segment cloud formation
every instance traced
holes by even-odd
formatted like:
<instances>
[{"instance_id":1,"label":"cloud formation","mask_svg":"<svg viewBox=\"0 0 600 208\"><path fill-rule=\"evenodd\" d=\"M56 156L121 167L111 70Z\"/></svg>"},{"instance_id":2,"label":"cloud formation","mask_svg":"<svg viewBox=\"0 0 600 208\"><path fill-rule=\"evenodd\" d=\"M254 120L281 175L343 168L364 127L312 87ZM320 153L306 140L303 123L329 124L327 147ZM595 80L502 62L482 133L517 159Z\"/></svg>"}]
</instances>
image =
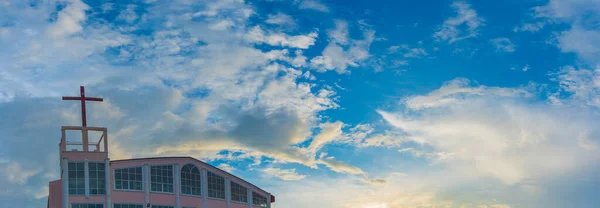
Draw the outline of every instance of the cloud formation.
<instances>
[{"instance_id":1,"label":"cloud formation","mask_svg":"<svg viewBox=\"0 0 600 208\"><path fill-rule=\"evenodd\" d=\"M597 114L596 109L585 112L578 111L576 106L555 106L544 103L527 102L529 96L525 89L494 88L483 86L473 87L466 85L466 80L454 80L437 90L426 95L410 97L403 102L409 111L405 113L393 113L385 111L378 112L390 124L406 134L406 138L414 142L432 146L437 151L449 156L442 159L444 163L449 165L460 172L469 172L470 174L496 178L507 184L517 184L527 180L543 180L565 174L593 163L600 158L599 152L571 138L577 137L586 144L598 144L597 138L598 132L589 124L597 122L595 117L588 114ZM556 130L555 126L564 126Z\"/></svg>"},{"instance_id":2,"label":"cloud formation","mask_svg":"<svg viewBox=\"0 0 600 208\"><path fill-rule=\"evenodd\" d=\"M322 12L329 12L329 8L327 6L320 2L316 0L302 0L299 6L300 9L307 9L314 10Z\"/></svg>"},{"instance_id":3,"label":"cloud formation","mask_svg":"<svg viewBox=\"0 0 600 208\"><path fill-rule=\"evenodd\" d=\"M434 39L441 41L447 41L448 43L452 43L457 41L475 37L479 35L479 28L484 25L485 20L478 16L477 12L472 8L470 4L462 1L456 1L450 6L455 10L456 16L451 17L445 21L433 35Z\"/></svg>"},{"instance_id":4,"label":"cloud formation","mask_svg":"<svg viewBox=\"0 0 600 208\"><path fill-rule=\"evenodd\" d=\"M510 53L515 51L516 45L511 42L510 39L506 38L497 38L490 40L493 45L496 49L497 51L506 52Z\"/></svg>"},{"instance_id":5,"label":"cloud formation","mask_svg":"<svg viewBox=\"0 0 600 208\"><path fill-rule=\"evenodd\" d=\"M279 179L287 181L292 180L301 180L305 178L306 176L307 175L303 175L297 174L295 169L290 169L270 168L266 168L262 171L266 174L279 178Z\"/></svg>"}]
</instances>

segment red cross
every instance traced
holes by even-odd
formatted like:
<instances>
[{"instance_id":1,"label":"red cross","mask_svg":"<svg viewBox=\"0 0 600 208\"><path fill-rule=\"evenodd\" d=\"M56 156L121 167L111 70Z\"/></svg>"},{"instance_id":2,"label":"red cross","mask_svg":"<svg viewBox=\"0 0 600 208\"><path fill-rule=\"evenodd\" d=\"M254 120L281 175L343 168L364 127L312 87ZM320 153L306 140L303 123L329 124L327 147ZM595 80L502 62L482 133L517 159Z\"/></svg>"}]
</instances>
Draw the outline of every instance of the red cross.
<instances>
[{"instance_id":1,"label":"red cross","mask_svg":"<svg viewBox=\"0 0 600 208\"><path fill-rule=\"evenodd\" d=\"M104 98L100 98L86 97L85 96L84 86L80 86L80 97L74 97L64 96L63 95L62 100L80 100L81 102L82 123L82 127L86 127L87 126L86 119L86 112L85 101L97 101L102 102Z\"/></svg>"}]
</instances>

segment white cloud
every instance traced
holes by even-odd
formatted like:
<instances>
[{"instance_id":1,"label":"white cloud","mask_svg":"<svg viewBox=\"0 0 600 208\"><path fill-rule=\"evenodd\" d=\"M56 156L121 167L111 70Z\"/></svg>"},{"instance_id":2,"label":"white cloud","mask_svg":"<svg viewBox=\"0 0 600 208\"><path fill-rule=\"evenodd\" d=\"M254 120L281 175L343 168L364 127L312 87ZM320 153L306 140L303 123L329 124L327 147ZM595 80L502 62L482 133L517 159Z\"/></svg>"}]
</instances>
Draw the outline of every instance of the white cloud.
<instances>
[{"instance_id":1,"label":"white cloud","mask_svg":"<svg viewBox=\"0 0 600 208\"><path fill-rule=\"evenodd\" d=\"M319 125L321 129L320 133L316 135L308 148L310 150L314 152L316 152L323 146L328 143L334 141L332 140L338 139L341 134L342 136L342 129L343 123L338 121L339 122L329 123L323 123Z\"/></svg>"},{"instance_id":2,"label":"white cloud","mask_svg":"<svg viewBox=\"0 0 600 208\"><path fill-rule=\"evenodd\" d=\"M2 167L1 169L0 167L0 173L6 177L9 182L17 184L25 184L29 178L41 172L42 171L38 168L25 168L21 163L15 162L10 162Z\"/></svg>"},{"instance_id":3,"label":"white cloud","mask_svg":"<svg viewBox=\"0 0 600 208\"><path fill-rule=\"evenodd\" d=\"M361 147L370 147L374 146L379 147L385 147L389 148L394 147L398 147L404 141L401 137L397 135L393 135L392 133L389 133L385 134L376 134L365 139L364 142L359 145Z\"/></svg>"},{"instance_id":4,"label":"white cloud","mask_svg":"<svg viewBox=\"0 0 600 208\"><path fill-rule=\"evenodd\" d=\"M407 45L405 44L401 44L403 45L394 46L390 46L388 49L388 53L392 54L394 53L398 53L398 52L402 53L403 57L408 58L419 58L424 57L430 55L426 52L425 48L411 48Z\"/></svg>"},{"instance_id":5,"label":"white cloud","mask_svg":"<svg viewBox=\"0 0 600 208\"><path fill-rule=\"evenodd\" d=\"M300 9L309 9L324 12L329 12L329 8L327 6L320 2L316 0L302 0L302 1L299 6Z\"/></svg>"},{"instance_id":6,"label":"white cloud","mask_svg":"<svg viewBox=\"0 0 600 208\"><path fill-rule=\"evenodd\" d=\"M599 152L585 148L579 142L572 140L573 135L581 135L580 132L589 132L583 136L586 142L598 143L594 138L600 134L598 131L590 132L591 124L598 122L597 119L583 115L596 113L592 111L583 112L576 106L567 105L560 107L549 105L545 103L529 103L527 93L521 93L522 89L506 89L482 86L470 87L462 84L465 80L456 80L427 95L410 97L404 101L408 111L403 113L392 113L384 111L378 111L388 123L406 134L406 139L420 144L429 145L445 155L437 161L448 165L457 172L468 173L474 177L483 176L498 179L506 184L517 184L527 180L542 181L565 174L592 164L600 158Z\"/></svg>"},{"instance_id":7,"label":"white cloud","mask_svg":"<svg viewBox=\"0 0 600 208\"><path fill-rule=\"evenodd\" d=\"M346 173L356 175L365 175L366 177L366 173L363 170L358 167L346 164L346 163L337 160L332 156L321 156L323 157L319 159L319 163L323 164L330 168L332 170L339 173Z\"/></svg>"},{"instance_id":8,"label":"white cloud","mask_svg":"<svg viewBox=\"0 0 600 208\"><path fill-rule=\"evenodd\" d=\"M306 49L314 44L318 35L316 32L312 32L306 35L289 36L285 34L281 33L271 33L263 31L258 25L250 30L246 36L246 38L250 41L258 43L266 43L270 45Z\"/></svg>"},{"instance_id":9,"label":"white cloud","mask_svg":"<svg viewBox=\"0 0 600 208\"><path fill-rule=\"evenodd\" d=\"M531 94L523 89L517 89L493 87L482 86L474 87L468 86L470 85L470 81L466 79L456 79L446 83L440 88L429 93L423 96L419 95L410 97L405 100L405 104L409 109L420 110L430 108L446 107L458 104L462 104L466 100L458 98L468 98L474 96L488 95L501 97L524 96L528 96Z\"/></svg>"},{"instance_id":10,"label":"white cloud","mask_svg":"<svg viewBox=\"0 0 600 208\"><path fill-rule=\"evenodd\" d=\"M68 6L58 13L58 18L56 22L48 28L48 34L53 37L56 38L68 36L82 31L82 28L81 24L86 20L86 16L85 11L89 9L89 6L79 0L72 0L68 2Z\"/></svg>"},{"instance_id":11,"label":"white cloud","mask_svg":"<svg viewBox=\"0 0 600 208\"><path fill-rule=\"evenodd\" d=\"M210 25L209 28L212 30L220 31L224 31L232 27L235 23L233 21L227 20L222 20L220 21L219 21Z\"/></svg>"},{"instance_id":12,"label":"white cloud","mask_svg":"<svg viewBox=\"0 0 600 208\"><path fill-rule=\"evenodd\" d=\"M456 1L452 5L456 12L456 16L450 18L445 21L434 34L433 36L436 40L441 41L447 41L450 43L461 40L478 36L479 31L479 27L483 26L485 21L484 19L478 16L476 11L470 7L471 5L461 1Z\"/></svg>"},{"instance_id":13,"label":"white cloud","mask_svg":"<svg viewBox=\"0 0 600 208\"><path fill-rule=\"evenodd\" d=\"M231 173L236 170L236 168L226 163L222 163L220 164L216 167L220 168L220 169L225 171Z\"/></svg>"},{"instance_id":14,"label":"white cloud","mask_svg":"<svg viewBox=\"0 0 600 208\"><path fill-rule=\"evenodd\" d=\"M138 19L139 18L136 12L135 11L136 5L129 4L125 10L121 11L117 17L117 19L126 21L128 23L132 23Z\"/></svg>"},{"instance_id":15,"label":"white cloud","mask_svg":"<svg viewBox=\"0 0 600 208\"><path fill-rule=\"evenodd\" d=\"M600 33L597 27L597 22L600 17L600 3L595 0L551 0L542 6L537 6L533 8L534 19L535 23L527 23L520 27L515 28L515 31L538 31L546 25L553 24L567 24L571 26L564 31L556 33L557 46L562 52L569 53L574 53L582 60L589 65L594 66L600 63L600 59L597 58L600 53Z\"/></svg>"},{"instance_id":16,"label":"white cloud","mask_svg":"<svg viewBox=\"0 0 600 208\"><path fill-rule=\"evenodd\" d=\"M516 45L511 42L510 39L506 38L497 38L490 40L492 44L493 44L497 51L508 52L514 52L516 47Z\"/></svg>"},{"instance_id":17,"label":"white cloud","mask_svg":"<svg viewBox=\"0 0 600 208\"><path fill-rule=\"evenodd\" d=\"M280 12L274 15L272 14L268 15L268 20L267 18L266 23L284 26L294 26L296 25L295 21L292 16L285 14Z\"/></svg>"},{"instance_id":18,"label":"white cloud","mask_svg":"<svg viewBox=\"0 0 600 208\"><path fill-rule=\"evenodd\" d=\"M339 73L348 73L347 68L350 67L357 67L371 56L369 53L370 46L374 39L375 32L371 30L363 30L364 40L359 40L351 39L348 34L348 23L344 21L338 20L336 22L336 28L327 32L330 39L329 43L325 49L322 52L321 56L317 56L311 59L311 66L319 72L334 70Z\"/></svg>"},{"instance_id":19,"label":"white cloud","mask_svg":"<svg viewBox=\"0 0 600 208\"><path fill-rule=\"evenodd\" d=\"M301 180L307 177L305 176L307 175L303 175L296 173L296 169L289 169L271 168L266 168L261 171L271 176L274 176L281 179L282 180L288 181Z\"/></svg>"},{"instance_id":20,"label":"white cloud","mask_svg":"<svg viewBox=\"0 0 600 208\"><path fill-rule=\"evenodd\" d=\"M216 0L214 1L209 1L204 10L197 12L192 15L196 16L200 16L213 17L217 16L221 14L227 13L234 14L231 16L237 16L243 18L247 18L255 12L249 7L249 6L245 4L243 0ZM182 1L177 3L184 4L176 6L189 6L189 2Z\"/></svg>"},{"instance_id":21,"label":"white cloud","mask_svg":"<svg viewBox=\"0 0 600 208\"><path fill-rule=\"evenodd\" d=\"M576 25L569 30L560 33L557 38L558 42L558 46L562 52L569 53L574 53L581 59L586 62L591 64L592 66L600 64L600 44L600 30L586 29Z\"/></svg>"},{"instance_id":22,"label":"white cloud","mask_svg":"<svg viewBox=\"0 0 600 208\"><path fill-rule=\"evenodd\" d=\"M577 69L571 66L567 66L562 68L559 72L553 74L554 78L553 79L559 83L561 90L560 94L564 94L564 98L556 97L557 101L556 102L562 103L575 102L590 106L592 106L600 108L600 68L593 70L581 69Z\"/></svg>"},{"instance_id":23,"label":"white cloud","mask_svg":"<svg viewBox=\"0 0 600 208\"><path fill-rule=\"evenodd\" d=\"M530 67L528 64L526 65L522 68L522 71L527 72L530 68Z\"/></svg>"},{"instance_id":24,"label":"white cloud","mask_svg":"<svg viewBox=\"0 0 600 208\"><path fill-rule=\"evenodd\" d=\"M527 23L520 26L520 27L518 26L513 29L514 32L525 32L523 31L532 32L536 32L542 29L547 23L542 21L542 22L531 23Z\"/></svg>"}]
</instances>

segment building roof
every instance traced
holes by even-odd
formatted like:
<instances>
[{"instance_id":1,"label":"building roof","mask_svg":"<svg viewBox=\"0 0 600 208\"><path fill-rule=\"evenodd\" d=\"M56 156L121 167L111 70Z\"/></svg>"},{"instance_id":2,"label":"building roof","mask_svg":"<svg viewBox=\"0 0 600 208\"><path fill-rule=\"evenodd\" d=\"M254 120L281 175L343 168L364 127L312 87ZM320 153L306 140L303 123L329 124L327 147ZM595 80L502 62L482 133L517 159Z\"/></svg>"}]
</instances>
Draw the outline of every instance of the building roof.
<instances>
[{"instance_id":1,"label":"building roof","mask_svg":"<svg viewBox=\"0 0 600 208\"><path fill-rule=\"evenodd\" d=\"M275 196L271 195L270 193L247 181L230 173L212 165L192 157L188 156L171 156L169 157L156 157L136 158L128 159L116 160L112 160L109 162L123 162L130 161L143 160L164 159L191 159L208 166L212 167L225 173L240 180L249 184L255 188L266 193L269 193L271 196L271 201L275 203Z\"/></svg>"}]
</instances>

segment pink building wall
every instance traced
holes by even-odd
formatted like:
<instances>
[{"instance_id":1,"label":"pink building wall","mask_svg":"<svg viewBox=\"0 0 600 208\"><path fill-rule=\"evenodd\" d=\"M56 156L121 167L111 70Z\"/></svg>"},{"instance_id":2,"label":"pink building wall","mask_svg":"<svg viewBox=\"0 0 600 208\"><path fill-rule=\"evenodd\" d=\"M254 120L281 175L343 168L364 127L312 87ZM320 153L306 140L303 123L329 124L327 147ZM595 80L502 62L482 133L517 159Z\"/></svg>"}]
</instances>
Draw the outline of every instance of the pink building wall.
<instances>
[{"instance_id":1,"label":"pink building wall","mask_svg":"<svg viewBox=\"0 0 600 208\"><path fill-rule=\"evenodd\" d=\"M48 208L60 208L62 204L62 180L54 180L56 181L51 181L49 184L49 189L48 204Z\"/></svg>"},{"instance_id":2,"label":"pink building wall","mask_svg":"<svg viewBox=\"0 0 600 208\"><path fill-rule=\"evenodd\" d=\"M147 158L111 161L109 169L110 171L110 187L105 188L110 189L111 201L111 205L106 205L106 196L89 196L89 199L84 196L69 196L69 204L74 203L98 203L105 204L105 208L109 208L116 203L139 204L146 205L146 195L145 190L139 191L131 191L115 190L113 173L115 169L130 167L139 167L157 165L172 165L177 164L179 175L181 169L184 165L191 164L195 165L200 170L205 169L208 171L229 179L231 181L250 189L254 192L269 198L269 193L244 180L215 167L190 157L166 157L162 158ZM180 181L175 181L174 193L160 193L150 192L149 195L150 204L157 205L168 205L176 207L176 194L179 189L179 185ZM180 207L187 207L204 208L203 196L190 196L180 194ZM59 179L50 184L50 196L52 196L52 203L56 208L61 207L60 199L61 197L61 183ZM226 200L207 198L207 208L228 208ZM251 206L247 203L229 201L229 208L248 208ZM253 193L248 193L249 202ZM207 194L203 188L201 195ZM202 179L202 185L205 186L205 179ZM142 188L151 188L144 184ZM179 180L179 176L173 178ZM259 208L257 205L252 207Z\"/></svg>"}]
</instances>

